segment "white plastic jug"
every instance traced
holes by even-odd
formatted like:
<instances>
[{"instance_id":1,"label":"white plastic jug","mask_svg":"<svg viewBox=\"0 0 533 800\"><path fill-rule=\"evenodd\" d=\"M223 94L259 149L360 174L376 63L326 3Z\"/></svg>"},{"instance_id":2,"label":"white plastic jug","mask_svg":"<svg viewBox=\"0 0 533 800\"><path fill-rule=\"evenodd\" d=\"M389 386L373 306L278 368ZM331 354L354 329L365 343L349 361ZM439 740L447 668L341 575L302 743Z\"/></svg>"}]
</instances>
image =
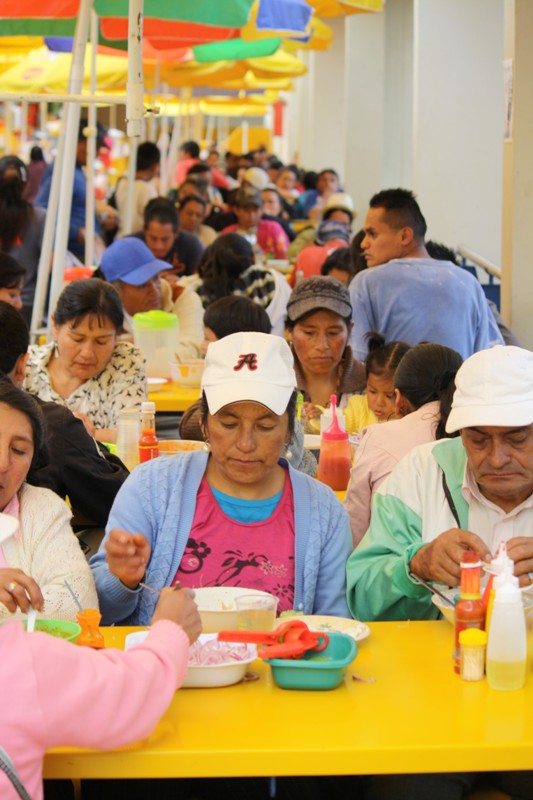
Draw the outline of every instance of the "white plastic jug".
<instances>
[{"instance_id":1,"label":"white plastic jug","mask_svg":"<svg viewBox=\"0 0 533 800\"><path fill-rule=\"evenodd\" d=\"M146 359L147 365L146 373L148 377L168 378L170 370L169 365L170 361L175 359L175 354L179 331L178 318L175 314L157 310L147 311L133 315L133 323L134 341L141 351Z\"/></svg>"}]
</instances>

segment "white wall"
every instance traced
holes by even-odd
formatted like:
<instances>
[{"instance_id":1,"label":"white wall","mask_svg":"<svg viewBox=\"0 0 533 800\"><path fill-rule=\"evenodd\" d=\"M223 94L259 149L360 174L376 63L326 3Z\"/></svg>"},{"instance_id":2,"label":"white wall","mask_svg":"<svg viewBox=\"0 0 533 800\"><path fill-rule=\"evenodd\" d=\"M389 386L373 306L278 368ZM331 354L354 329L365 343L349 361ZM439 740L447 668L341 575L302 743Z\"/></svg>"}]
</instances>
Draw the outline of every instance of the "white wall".
<instances>
[{"instance_id":1,"label":"white wall","mask_svg":"<svg viewBox=\"0 0 533 800\"><path fill-rule=\"evenodd\" d=\"M463 243L499 265L501 252L503 100L503 1L497 0L415 0L414 79L414 133L413 184L428 224L428 235L452 246Z\"/></svg>"}]
</instances>

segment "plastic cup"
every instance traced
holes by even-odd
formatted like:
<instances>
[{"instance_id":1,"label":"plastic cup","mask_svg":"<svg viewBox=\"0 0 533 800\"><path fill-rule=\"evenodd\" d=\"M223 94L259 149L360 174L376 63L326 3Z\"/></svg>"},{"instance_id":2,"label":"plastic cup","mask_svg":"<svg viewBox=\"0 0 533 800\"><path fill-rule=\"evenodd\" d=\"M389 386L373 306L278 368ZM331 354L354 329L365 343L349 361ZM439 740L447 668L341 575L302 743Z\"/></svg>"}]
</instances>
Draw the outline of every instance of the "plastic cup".
<instances>
[{"instance_id":1,"label":"plastic cup","mask_svg":"<svg viewBox=\"0 0 533 800\"><path fill-rule=\"evenodd\" d=\"M237 611L237 622L239 630L268 631L273 630L275 626L277 605L279 601L277 597L270 595L243 595L235 599L235 603Z\"/></svg>"}]
</instances>

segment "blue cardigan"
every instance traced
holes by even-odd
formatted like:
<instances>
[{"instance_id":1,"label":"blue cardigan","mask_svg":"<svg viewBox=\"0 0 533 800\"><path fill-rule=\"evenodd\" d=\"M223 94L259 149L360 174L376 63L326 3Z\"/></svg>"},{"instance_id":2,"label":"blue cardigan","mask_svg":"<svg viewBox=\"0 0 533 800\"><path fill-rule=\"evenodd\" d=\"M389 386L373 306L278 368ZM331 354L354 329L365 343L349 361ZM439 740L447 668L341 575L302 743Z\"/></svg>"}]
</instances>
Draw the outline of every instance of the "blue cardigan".
<instances>
[{"instance_id":1,"label":"blue cardigan","mask_svg":"<svg viewBox=\"0 0 533 800\"><path fill-rule=\"evenodd\" d=\"M103 624L119 623L133 625L145 625L150 623L157 599L153 593L141 590L131 590L109 572L104 545L111 529L116 528L144 534L150 543L151 553L145 576L146 583L158 590L170 584L178 569L190 533L196 506L196 495L207 465L207 454L197 451L176 456L160 458L137 467L118 492L110 514L105 536L98 553L90 560L98 593ZM345 565L352 548L349 521L345 509L327 486L288 466L294 499L295 523L295 585L294 608L307 613L350 616L346 604Z\"/></svg>"}]
</instances>

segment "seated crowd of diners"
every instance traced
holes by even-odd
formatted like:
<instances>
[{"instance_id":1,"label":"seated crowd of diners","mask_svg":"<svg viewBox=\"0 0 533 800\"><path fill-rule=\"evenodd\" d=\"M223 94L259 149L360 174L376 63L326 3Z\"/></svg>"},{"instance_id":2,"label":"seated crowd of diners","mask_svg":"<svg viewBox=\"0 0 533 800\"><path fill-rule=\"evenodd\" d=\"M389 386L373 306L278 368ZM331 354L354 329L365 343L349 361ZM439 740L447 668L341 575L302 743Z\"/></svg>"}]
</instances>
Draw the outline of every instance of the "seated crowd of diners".
<instances>
[{"instance_id":1,"label":"seated crowd of diners","mask_svg":"<svg viewBox=\"0 0 533 800\"><path fill-rule=\"evenodd\" d=\"M401 188L379 192L371 199L360 236L352 238L353 204L333 169L306 175L262 151L223 163L215 149L203 160L196 142L183 144L173 197L158 197L159 152L150 142L139 147L135 188L135 231L121 217L93 276L66 283L51 316L52 339L46 344L31 344L27 322L35 287L34 247L43 210L25 199L26 167L16 156L0 160L0 208L13 204L11 239L0 224L0 239L11 244L0 255L0 512L18 519L18 531L0 544L0 618L23 618L32 606L44 618L76 620L77 606L100 609L103 625L153 625L148 640L127 658L92 652L46 638L25 636L20 625L0 625L2 708L0 738L32 797L42 797L40 770L46 748L59 744L112 748L148 734L185 678L188 647L201 632L193 589L208 586L244 586L277 596L280 610L372 620L436 619L439 614L423 581L451 587L459 585L461 554L468 548L487 561L504 540L521 586L533 583L533 353L520 347L474 278L454 262L454 254L432 257L424 218L413 194ZM200 397L180 418L180 437L204 441L204 449L152 460L129 472L105 445L116 442L118 414L125 409L138 409L147 396L145 356L133 342L133 315L158 308L179 316L175 350L178 360L205 358ZM316 456L304 447L305 433L316 433L333 394L356 453L344 499L316 479ZM422 796L461 799L476 783L475 773L441 776L383 776L356 785L355 794L368 800ZM71 525L73 511L106 531L98 549L88 563ZM3 731L20 729L20 713L8 687L28 685L28 663L36 663L26 711L35 731L6 738ZM518 798L533 798L533 781L526 772L494 775L494 783ZM116 185L114 205L124 215L126 177ZM68 684L68 703L53 703L54 688ZM129 683L127 710L115 695L122 681ZM290 258L294 267L284 275L275 265ZM296 219L308 221L296 232L291 225Z\"/></svg>"}]
</instances>

